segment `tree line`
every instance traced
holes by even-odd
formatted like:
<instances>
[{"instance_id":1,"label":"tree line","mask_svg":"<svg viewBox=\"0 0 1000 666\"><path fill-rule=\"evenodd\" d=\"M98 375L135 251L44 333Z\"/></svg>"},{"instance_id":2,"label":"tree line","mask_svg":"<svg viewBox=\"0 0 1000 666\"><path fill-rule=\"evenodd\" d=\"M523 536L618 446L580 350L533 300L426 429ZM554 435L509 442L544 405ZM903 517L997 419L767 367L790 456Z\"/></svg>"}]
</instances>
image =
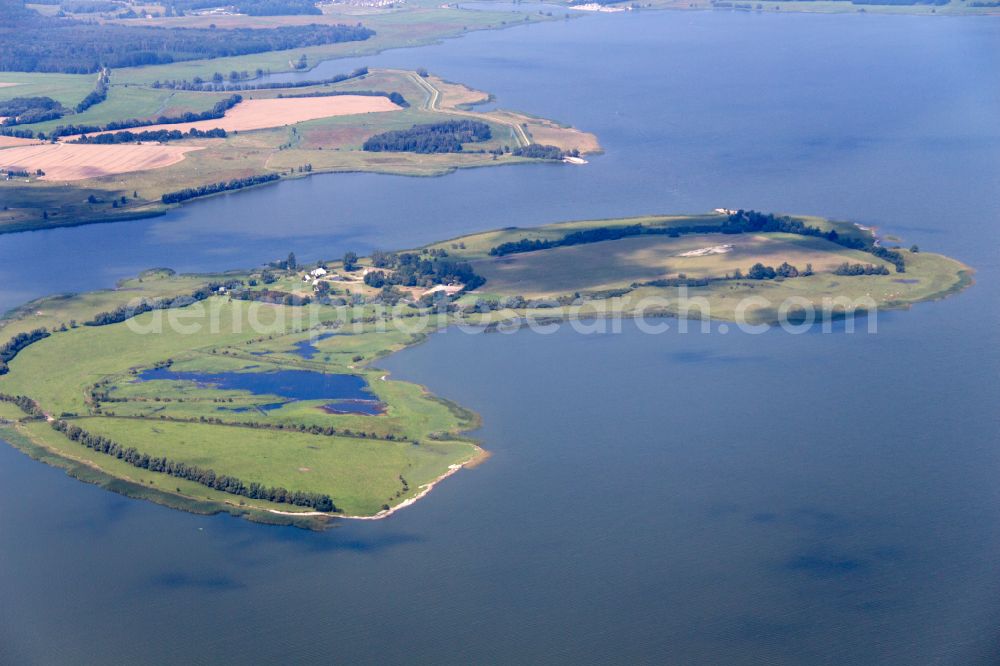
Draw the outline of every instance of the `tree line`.
<instances>
[{"instance_id":1,"label":"tree line","mask_svg":"<svg viewBox=\"0 0 1000 666\"><path fill-rule=\"evenodd\" d=\"M160 116L155 119L130 119L110 122L102 126L92 126L78 125L59 126L49 134L48 138L55 139L64 136L102 132L110 132L146 126L165 124L176 124L219 119L224 117L225 113L243 100L242 96L234 94L214 104L211 109L201 112L186 112L178 116ZM44 133L39 133L39 138L45 139Z\"/></svg>"},{"instance_id":2,"label":"tree line","mask_svg":"<svg viewBox=\"0 0 1000 666\"><path fill-rule=\"evenodd\" d=\"M874 240L865 240L855 237L842 236L835 230L824 231L817 227L807 225L799 219L754 211L741 210L729 215L723 224L695 224L664 227L638 224L612 227L600 227L572 232L555 239L534 239L524 238L494 246L489 251L489 256L502 256L567 246L614 240L643 235L667 235L671 237L696 233L701 234L716 233L729 234L778 232L822 238L847 248L861 250L894 264L897 272L905 272L905 260L899 251L883 247Z\"/></svg>"},{"instance_id":3,"label":"tree line","mask_svg":"<svg viewBox=\"0 0 1000 666\"><path fill-rule=\"evenodd\" d=\"M361 25L333 25L313 24L259 29L169 28L85 22L73 19L42 16L17 0L8 0L4 5L4 19L0 24L0 71L57 72L82 74L99 72L104 67L116 68L163 64L181 61L235 56L368 39L376 32Z\"/></svg>"},{"instance_id":4,"label":"tree line","mask_svg":"<svg viewBox=\"0 0 1000 666\"><path fill-rule=\"evenodd\" d=\"M45 415L38 403L29 397L21 395L12 395L0 393L0 402L6 402L14 404L30 417L35 418L43 418Z\"/></svg>"},{"instance_id":5,"label":"tree line","mask_svg":"<svg viewBox=\"0 0 1000 666\"><path fill-rule=\"evenodd\" d=\"M262 302L266 303L296 306L303 306L311 303L311 298L307 296L300 296L287 292L267 289L257 290L244 289L242 290L235 290L230 292L230 297L237 300Z\"/></svg>"},{"instance_id":6,"label":"tree line","mask_svg":"<svg viewBox=\"0 0 1000 666\"><path fill-rule=\"evenodd\" d=\"M161 88L204 91L247 91L307 87L333 84L367 75L369 71L367 67L360 67L347 74L339 74L325 79L282 82L241 84L236 82L251 78L248 71L231 71L228 77L216 71L208 81L196 75L192 81L185 80L155 81L150 86L154 88ZM264 76L265 71L258 68L255 73L257 78Z\"/></svg>"},{"instance_id":7,"label":"tree line","mask_svg":"<svg viewBox=\"0 0 1000 666\"><path fill-rule=\"evenodd\" d=\"M79 103L75 107L75 112L80 113L97 104L99 104L106 100L110 83L110 70L104 69L100 75L94 89Z\"/></svg>"},{"instance_id":8,"label":"tree line","mask_svg":"<svg viewBox=\"0 0 1000 666\"><path fill-rule=\"evenodd\" d=\"M366 140L363 145L363 150L373 152L412 152L424 154L462 152L464 143L473 143L486 141L492 138L490 126L484 122L472 120L454 120L440 123L420 124L404 130L395 130L375 135Z\"/></svg>"},{"instance_id":9,"label":"tree line","mask_svg":"<svg viewBox=\"0 0 1000 666\"><path fill-rule=\"evenodd\" d=\"M877 265L845 262L837 266L833 271L835 275L844 276L881 275L890 275L889 270L883 265Z\"/></svg>"},{"instance_id":10,"label":"tree line","mask_svg":"<svg viewBox=\"0 0 1000 666\"><path fill-rule=\"evenodd\" d=\"M213 470L190 465L164 457L151 456L140 452L134 447L125 447L103 436L92 434L63 420L52 421L52 428L64 434L67 438L97 452L109 455L141 469L145 469L196 482L207 487L223 492L244 497L313 508L318 511L333 512L337 510L329 495L288 490L282 487L269 487L256 482L247 483L236 477L218 474Z\"/></svg>"},{"instance_id":11,"label":"tree line","mask_svg":"<svg viewBox=\"0 0 1000 666\"><path fill-rule=\"evenodd\" d=\"M360 90L356 91L346 90L340 90L336 91L318 91L299 94L278 94L277 97L286 99L297 98L328 97L349 95L366 96L374 97L379 96L386 97L391 101L401 107L406 108L410 106L408 102L403 95L395 91L389 92Z\"/></svg>"},{"instance_id":12,"label":"tree line","mask_svg":"<svg viewBox=\"0 0 1000 666\"><path fill-rule=\"evenodd\" d=\"M156 418L162 421L181 423L192 423L222 425L229 427L240 427L255 429L305 433L319 436L340 437L386 441L410 442L415 445L419 445L419 440L411 440L404 435L397 436L391 433L380 435L376 432L356 431L348 428L340 429L329 426L277 423L269 423L254 421L228 421L218 417L201 416L197 417L182 417L159 414ZM104 403L125 402L137 402L136 398L109 398L105 394L94 399ZM143 420L149 420L145 417L136 417L131 416L118 418L133 418ZM163 399L162 402L183 402L179 400ZM105 415L114 416L112 412L104 411Z\"/></svg>"},{"instance_id":13,"label":"tree line","mask_svg":"<svg viewBox=\"0 0 1000 666\"><path fill-rule=\"evenodd\" d=\"M72 141L71 143L92 144L115 144L153 141L161 143L189 138L224 138L228 135L225 129L217 128L203 131L196 128L192 128L185 133L178 130L160 130L136 132L127 131L86 135Z\"/></svg>"},{"instance_id":14,"label":"tree line","mask_svg":"<svg viewBox=\"0 0 1000 666\"><path fill-rule=\"evenodd\" d=\"M191 199L233 190L237 190L265 183L276 181L280 179L280 174L271 173L234 179L227 181L204 185L194 188L187 188L177 191L165 193L160 197L164 204L179 203Z\"/></svg>"},{"instance_id":15,"label":"tree line","mask_svg":"<svg viewBox=\"0 0 1000 666\"><path fill-rule=\"evenodd\" d=\"M18 333L0 347L0 376L9 372L8 363L21 351L28 346L51 335L45 328L39 328L31 331Z\"/></svg>"},{"instance_id":16,"label":"tree line","mask_svg":"<svg viewBox=\"0 0 1000 666\"><path fill-rule=\"evenodd\" d=\"M211 296L221 288L233 289L242 286L243 282L239 280L232 280L224 282L211 282L187 295L181 295L173 298L143 299L134 304L126 304L112 310L98 313L90 320L84 322L84 326L102 326L120 323L144 313L156 310L185 307L199 301L204 300Z\"/></svg>"}]
</instances>

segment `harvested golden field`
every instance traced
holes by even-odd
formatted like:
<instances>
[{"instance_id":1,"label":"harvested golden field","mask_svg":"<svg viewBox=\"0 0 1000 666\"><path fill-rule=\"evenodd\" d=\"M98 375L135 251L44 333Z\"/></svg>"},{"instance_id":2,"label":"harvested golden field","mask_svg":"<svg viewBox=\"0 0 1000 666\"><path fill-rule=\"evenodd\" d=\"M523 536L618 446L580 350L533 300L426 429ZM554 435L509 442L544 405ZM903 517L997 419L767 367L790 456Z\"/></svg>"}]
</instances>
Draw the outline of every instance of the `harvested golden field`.
<instances>
[{"instance_id":1,"label":"harvested golden field","mask_svg":"<svg viewBox=\"0 0 1000 666\"><path fill-rule=\"evenodd\" d=\"M185 133L193 128L204 131L220 127L228 132L253 130L277 127L328 117L394 111L402 109L386 97L378 96L343 95L326 97L251 99L243 101L228 111L222 119L143 127L135 131L179 130Z\"/></svg>"},{"instance_id":2,"label":"harvested golden field","mask_svg":"<svg viewBox=\"0 0 1000 666\"><path fill-rule=\"evenodd\" d=\"M41 169L45 173L44 180L71 181L122 173L166 167L183 160L186 152L201 149L194 146L144 145L134 144L110 145L66 144L58 143L16 147L0 150L0 168L23 170L31 172Z\"/></svg>"},{"instance_id":3,"label":"harvested golden field","mask_svg":"<svg viewBox=\"0 0 1000 666\"><path fill-rule=\"evenodd\" d=\"M4 148L16 146L34 145L40 143L38 140L5 136L0 136L0 148Z\"/></svg>"}]
</instances>

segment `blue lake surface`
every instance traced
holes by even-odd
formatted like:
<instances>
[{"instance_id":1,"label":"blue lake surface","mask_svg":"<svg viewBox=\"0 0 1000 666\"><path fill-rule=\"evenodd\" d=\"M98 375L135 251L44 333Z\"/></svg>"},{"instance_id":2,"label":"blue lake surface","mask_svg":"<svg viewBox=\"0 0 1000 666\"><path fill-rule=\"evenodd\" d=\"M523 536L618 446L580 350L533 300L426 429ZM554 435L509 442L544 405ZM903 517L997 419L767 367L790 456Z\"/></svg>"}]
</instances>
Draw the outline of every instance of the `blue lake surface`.
<instances>
[{"instance_id":1,"label":"blue lake surface","mask_svg":"<svg viewBox=\"0 0 1000 666\"><path fill-rule=\"evenodd\" d=\"M139 376L140 381L156 380L189 381L223 390L243 390L255 395L274 395L295 400L319 400L326 399L369 400L373 397L364 378L356 375L344 374L329 374L306 370L282 370L263 372L235 372L213 373L175 371L167 368L156 368L143 371Z\"/></svg>"},{"instance_id":2,"label":"blue lake surface","mask_svg":"<svg viewBox=\"0 0 1000 666\"><path fill-rule=\"evenodd\" d=\"M419 67L496 94L498 105L552 117L597 133L607 151L585 167L535 166L469 170L434 180L360 174L320 176L197 203L157 219L0 237L0 299L6 307L45 293L102 287L150 266L212 271L265 261L293 250L305 259L411 246L476 230L569 219L740 206L851 219L967 262L976 269L976 285L957 297L879 316L877 334L721 332L649 335L629 325L620 333L583 335L566 326L554 334L466 335L453 329L379 363L396 377L418 382L484 416L479 436L493 455L484 465L455 474L417 504L382 522L345 522L322 534L181 513L90 487L5 446L0 451L0 663L360 663L997 664L1000 659L1000 252L1000 22L994 19L705 12L633 12L491 32L324 66L337 73L358 65Z\"/></svg>"},{"instance_id":3,"label":"blue lake surface","mask_svg":"<svg viewBox=\"0 0 1000 666\"><path fill-rule=\"evenodd\" d=\"M169 368L154 368L141 372L138 379L142 381L161 380L194 382L195 384L225 390L243 390L255 395L275 395L292 401L301 400L330 400L328 408L337 413L352 413L375 414L381 413L382 407L368 387L367 381L363 377L347 374L329 374L306 370L280 370L264 372L235 372L213 373L175 371ZM282 407L285 402L276 402L253 408L236 408L231 410L238 412L254 409L272 410Z\"/></svg>"}]
</instances>

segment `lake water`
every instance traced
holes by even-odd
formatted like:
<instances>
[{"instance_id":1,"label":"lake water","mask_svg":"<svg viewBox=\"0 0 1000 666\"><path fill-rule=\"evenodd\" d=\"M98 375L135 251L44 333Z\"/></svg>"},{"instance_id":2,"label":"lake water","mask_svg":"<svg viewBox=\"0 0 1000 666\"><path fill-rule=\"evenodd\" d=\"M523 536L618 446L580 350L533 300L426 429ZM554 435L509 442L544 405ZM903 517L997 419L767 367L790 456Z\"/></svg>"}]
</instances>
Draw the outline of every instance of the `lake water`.
<instances>
[{"instance_id":1,"label":"lake water","mask_svg":"<svg viewBox=\"0 0 1000 666\"><path fill-rule=\"evenodd\" d=\"M363 377L349 374L330 374L306 370L280 370L264 372L237 372L209 373L176 371L163 367L143 371L138 377L139 381L163 380L170 381L184 381L219 389L245 391L253 395L276 396L292 401L305 400L330 400L329 410L340 413L361 413L371 415L381 413L383 407L377 400ZM285 402L263 404L260 409L269 410L280 408ZM246 411L253 408L237 408L232 411Z\"/></svg>"},{"instance_id":2,"label":"lake water","mask_svg":"<svg viewBox=\"0 0 1000 666\"><path fill-rule=\"evenodd\" d=\"M545 165L472 170L433 180L360 175L321 176L201 202L158 219L0 237L3 306L52 291L89 289L153 265L192 270L246 266L294 250L303 259L416 244L480 229L576 218L742 206L853 219L975 266L977 285L956 298L878 317L878 333L645 334L628 325L621 334L581 335L567 326L553 335L444 333L378 364L481 413L490 461L449 478L419 503L382 522L346 522L323 534L258 526L227 517L198 517L123 498L78 482L5 446L0 450L0 663L127 662L233 663L246 661L428 663L996 663L1000 657L1000 336L997 317L1000 232L1000 22L992 19L643 12L478 33L439 45L335 64L418 67L496 93L500 105L563 120L598 134L607 152L582 168Z\"/></svg>"}]
</instances>

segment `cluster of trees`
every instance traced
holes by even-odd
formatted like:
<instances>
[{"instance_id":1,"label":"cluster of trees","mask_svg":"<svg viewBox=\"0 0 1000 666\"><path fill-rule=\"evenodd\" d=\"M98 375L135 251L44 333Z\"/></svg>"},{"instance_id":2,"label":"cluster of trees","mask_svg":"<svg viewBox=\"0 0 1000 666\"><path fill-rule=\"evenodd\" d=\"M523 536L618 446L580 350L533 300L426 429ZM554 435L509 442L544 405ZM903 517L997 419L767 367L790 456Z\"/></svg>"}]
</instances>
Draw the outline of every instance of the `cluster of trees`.
<instances>
[{"instance_id":1,"label":"cluster of trees","mask_svg":"<svg viewBox=\"0 0 1000 666\"><path fill-rule=\"evenodd\" d=\"M782 263L777 269L771 266L766 266L760 262L753 265L745 275L746 279L759 280L769 280L777 277L786 278L791 278L813 274L810 264L805 271L801 272L794 266L786 262ZM734 277L738 280L741 276L738 271Z\"/></svg>"},{"instance_id":2,"label":"cluster of trees","mask_svg":"<svg viewBox=\"0 0 1000 666\"><path fill-rule=\"evenodd\" d=\"M560 148L550 145L532 143L525 147L520 147L516 148L511 152L514 156L538 159L555 160L560 160L564 157L564 153Z\"/></svg>"},{"instance_id":3,"label":"cluster of trees","mask_svg":"<svg viewBox=\"0 0 1000 666\"><path fill-rule=\"evenodd\" d=\"M490 126L482 121L468 120L456 120L438 123L416 125L408 129L391 131L375 135L364 142L363 147L364 151L379 152L387 151L396 152L414 152L424 154L461 152L463 143L475 143L489 140L492 136Z\"/></svg>"},{"instance_id":4,"label":"cluster of trees","mask_svg":"<svg viewBox=\"0 0 1000 666\"><path fill-rule=\"evenodd\" d=\"M38 403L29 397L18 395L17 396L0 393L0 401L14 404L29 416L36 418L44 417L44 413Z\"/></svg>"},{"instance_id":5,"label":"cluster of trees","mask_svg":"<svg viewBox=\"0 0 1000 666\"><path fill-rule=\"evenodd\" d=\"M878 265L844 262L834 269L834 274L841 276L883 275L890 275L889 270L883 265Z\"/></svg>"},{"instance_id":6,"label":"cluster of trees","mask_svg":"<svg viewBox=\"0 0 1000 666\"><path fill-rule=\"evenodd\" d=\"M104 69L100 75L93 91L86 96L81 102L76 105L75 110L78 114L89 108L106 100L110 81L110 70Z\"/></svg>"},{"instance_id":7,"label":"cluster of trees","mask_svg":"<svg viewBox=\"0 0 1000 666\"><path fill-rule=\"evenodd\" d=\"M265 183L279 180L281 176L273 173L246 177L218 183L203 185L196 188L186 188L182 190L166 193L161 196L162 203L169 204L179 203L190 199L233 190L237 190Z\"/></svg>"},{"instance_id":8,"label":"cluster of trees","mask_svg":"<svg viewBox=\"0 0 1000 666\"><path fill-rule=\"evenodd\" d=\"M9 126L34 123L61 118L68 110L57 101L47 96L39 96L37 97L17 97L0 102L0 116L4 116L3 125Z\"/></svg>"},{"instance_id":9,"label":"cluster of trees","mask_svg":"<svg viewBox=\"0 0 1000 666\"><path fill-rule=\"evenodd\" d=\"M455 282L463 284L466 290L473 290L485 283L485 278L475 273L470 263L450 259L444 250L433 250L420 253L407 252L401 253L391 253L375 252L372 256L373 267L389 269L385 271L372 271L365 275L364 281L369 287L380 288L396 285L405 286L426 286Z\"/></svg>"},{"instance_id":10,"label":"cluster of trees","mask_svg":"<svg viewBox=\"0 0 1000 666\"><path fill-rule=\"evenodd\" d=\"M311 298L307 296L299 296L288 292L266 289L256 290L245 289L230 292L231 298L238 300L266 302L265 303L299 306L307 305L311 302Z\"/></svg>"},{"instance_id":11,"label":"cluster of trees","mask_svg":"<svg viewBox=\"0 0 1000 666\"><path fill-rule=\"evenodd\" d=\"M161 88L204 91L245 91L307 87L334 84L369 74L368 67L360 67L347 74L339 74L325 79L282 82L241 84L237 82L251 78L249 71L231 71L228 77L219 72L215 72L209 81L197 76L190 80L153 81L152 88ZM256 78L262 77L266 72L262 69L258 68L255 73Z\"/></svg>"},{"instance_id":12,"label":"cluster of trees","mask_svg":"<svg viewBox=\"0 0 1000 666\"><path fill-rule=\"evenodd\" d=\"M51 334L45 328L39 328L28 332L18 333L0 347L0 375L6 374L9 371L8 364L19 352L31 344L47 337Z\"/></svg>"},{"instance_id":13,"label":"cluster of trees","mask_svg":"<svg viewBox=\"0 0 1000 666\"><path fill-rule=\"evenodd\" d=\"M111 144L130 143L147 141L166 142L190 138L224 138L228 135L224 129L218 128L202 131L192 127L187 133L176 130L162 130L135 132L124 131L83 136L71 142L74 143L97 144Z\"/></svg>"},{"instance_id":14,"label":"cluster of trees","mask_svg":"<svg viewBox=\"0 0 1000 666\"><path fill-rule=\"evenodd\" d=\"M675 278L668 278L658 279L641 283L633 283L633 287L645 286L658 287L699 287L708 286L710 281L706 278L691 278L684 276L679 276Z\"/></svg>"},{"instance_id":15,"label":"cluster of trees","mask_svg":"<svg viewBox=\"0 0 1000 666\"><path fill-rule=\"evenodd\" d=\"M388 441L410 442L415 445L419 445L419 440L409 440L405 435L397 436L391 433L381 435L375 432L369 432L347 428L340 429L328 426L282 423L269 423L254 421L235 422L223 420L222 418L201 416L197 418L170 416L161 413L157 418L162 421L186 423L198 423L224 425L228 427L240 427L255 429L298 432L321 436L332 436ZM135 399L101 399L105 402L129 402Z\"/></svg>"},{"instance_id":16,"label":"cluster of trees","mask_svg":"<svg viewBox=\"0 0 1000 666\"><path fill-rule=\"evenodd\" d=\"M125 447L101 435L94 435L63 420L57 420L52 423L53 429L64 434L69 439L95 451L112 456L136 467L192 481L216 490L253 499L310 507L318 511L332 512L337 510L329 495L288 490L282 487L268 487L256 482L247 483L235 477L218 474L213 470L190 465L164 457L153 457L139 451L133 447Z\"/></svg>"},{"instance_id":17,"label":"cluster of trees","mask_svg":"<svg viewBox=\"0 0 1000 666\"><path fill-rule=\"evenodd\" d=\"M127 67L170 63L178 61L235 56L342 42L366 40L376 33L360 25L332 25L314 24L260 29L240 28L236 29L168 28L85 22L79 20L42 16L17 0L6 0L3 6L3 20L0 24L0 71L24 71L78 73L95 73L106 67Z\"/></svg>"}]
</instances>

